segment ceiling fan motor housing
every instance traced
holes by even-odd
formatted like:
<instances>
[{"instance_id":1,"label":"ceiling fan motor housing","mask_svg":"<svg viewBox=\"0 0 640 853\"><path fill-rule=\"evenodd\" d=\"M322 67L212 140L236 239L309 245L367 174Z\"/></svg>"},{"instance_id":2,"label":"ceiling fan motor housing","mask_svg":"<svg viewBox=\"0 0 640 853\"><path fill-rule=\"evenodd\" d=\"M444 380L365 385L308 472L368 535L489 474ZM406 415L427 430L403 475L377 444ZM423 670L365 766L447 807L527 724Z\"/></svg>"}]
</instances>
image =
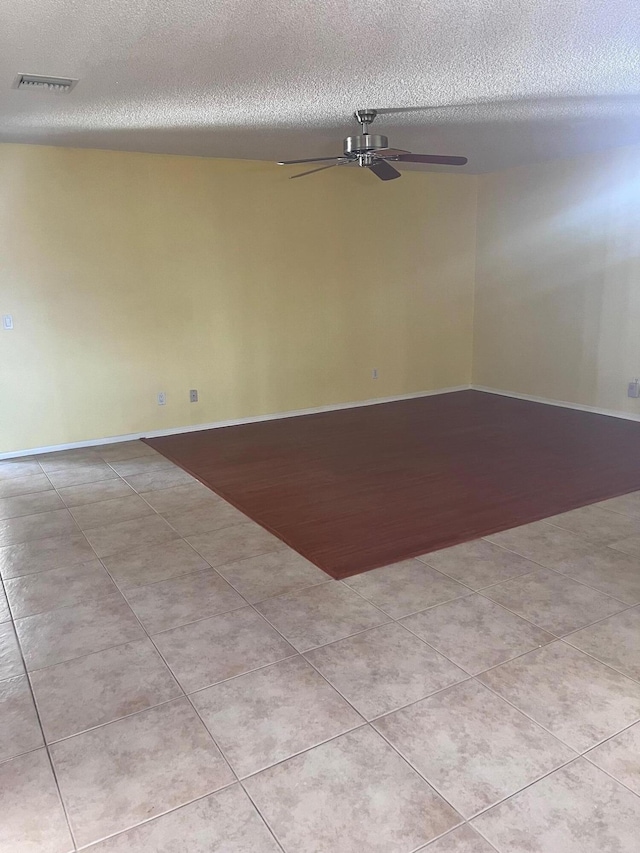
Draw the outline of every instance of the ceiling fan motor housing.
<instances>
[{"instance_id":1,"label":"ceiling fan motor housing","mask_svg":"<svg viewBox=\"0 0 640 853\"><path fill-rule=\"evenodd\" d=\"M382 135L366 134L361 135L346 137L343 142L345 155L354 154L362 154L388 148L388 138Z\"/></svg>"}]
</instances>

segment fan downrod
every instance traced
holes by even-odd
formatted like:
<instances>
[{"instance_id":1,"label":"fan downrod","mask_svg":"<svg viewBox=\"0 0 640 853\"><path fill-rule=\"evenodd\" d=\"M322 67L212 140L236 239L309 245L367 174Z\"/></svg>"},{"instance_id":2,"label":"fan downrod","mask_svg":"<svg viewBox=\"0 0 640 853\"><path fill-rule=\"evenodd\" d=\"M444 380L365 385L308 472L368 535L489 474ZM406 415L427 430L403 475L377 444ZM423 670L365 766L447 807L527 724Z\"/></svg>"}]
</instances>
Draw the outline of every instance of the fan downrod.
<instances>
[{"instance_id":1,"label":"fan downrod","mask_svg":"<svg viewBox=\"0 0 640 853\"><path fill-rule=\"evenodd\" d=\"M354 111L354 117L358 123L362 125L362 131L363 135L368 134L368 125L372 124L377 115L376 110L370 109L362 109Z\"/></svg>"}]
</instances>

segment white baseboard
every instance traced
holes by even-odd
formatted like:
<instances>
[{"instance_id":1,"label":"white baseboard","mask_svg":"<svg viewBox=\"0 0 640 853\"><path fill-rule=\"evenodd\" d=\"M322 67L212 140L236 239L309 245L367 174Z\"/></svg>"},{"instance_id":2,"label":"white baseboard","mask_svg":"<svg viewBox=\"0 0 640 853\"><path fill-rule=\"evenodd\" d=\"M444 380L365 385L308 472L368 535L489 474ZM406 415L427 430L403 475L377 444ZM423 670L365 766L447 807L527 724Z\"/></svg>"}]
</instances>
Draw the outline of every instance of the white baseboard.
<instances>
[{"instance_id":1,"label":"white baseboard","mask_svg":"<svg viewBox=\"0 0 640 853\"><path fill-rule=\"evenodd\" d=\"M181 426L165 429L134 433L123 435L98 438L82 441L10 452L0 453L0 460L66 450L83 448L146 438L150 438L259 422L321 413L431 396L471 389L469 385L461 385L414 393L310 408L196 425Z\"/></svg>"},{"instance_id":2,"label":"white baseboard","mask_svg":"<svg viewBox=\"0 0 640 853\"><path fill-rule=\"evenodd\" d=\"M83 448L146 438L150 438L259 422L328 412L431 396L467 390L474 390L517 399L582 411L639 422L640 414L637 414L556 400L479 385L472 384L455 386L427 391L317 407L195 425L181 426L165 429L98 438L88 440L9 452L0 453L0 460L66 450Z\"/></svg>"},{"instance_id":3,"label":"white baseboard","mask_svg":"<svg viewBox=\"0 0 640 853\"><path fill-rule=\"evenodd\" d=\"M486 386L471 384L470 389L512 398L581 411L634 421L640 421L640 414L630 413L618 410L612 410L563 401L531 395L518 393Z\"/></svg>"}]
</instances>

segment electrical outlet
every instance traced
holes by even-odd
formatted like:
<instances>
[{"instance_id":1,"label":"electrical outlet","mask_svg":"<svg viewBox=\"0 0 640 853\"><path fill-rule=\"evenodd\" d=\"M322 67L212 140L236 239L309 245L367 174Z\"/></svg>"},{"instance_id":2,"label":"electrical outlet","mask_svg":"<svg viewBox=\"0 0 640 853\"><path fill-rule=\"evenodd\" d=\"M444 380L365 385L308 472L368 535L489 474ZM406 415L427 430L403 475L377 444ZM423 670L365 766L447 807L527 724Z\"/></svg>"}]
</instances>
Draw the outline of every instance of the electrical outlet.
<instances>
[{"instance_id":1,"label":"electrical outlet","mask_svg":"<svg viewBox=\"0 0 640 853\"><path fill-rule=\"evenodd\" d=\"M7 314L2 316L2 325L4 330L11 330L14 328L12 315Z\"/></svg>"},{"instance_id":2,"label":"electrical outlet","mask_svg":"<svg viewBox=\"0 0 640 853\"><path fill-rule=\"evenodd\" d=\"M373 368L372 373L372 379L376 380L378 377L378 370L377 368Z\"/></svg>"},{"instance_id":3,"label":"electrical outlet","mask_svg":"<svg viewBox=\"0 0 640 853\"><path fill-rule=\"evenodd\" d=\"M157 393L157 404L160 406L166 405L166 392L162 391Z\"/></svg>"},{"instance_id":4,"label":"electrical outlet","mask_svg":"<svg viewBox=\"0 0 640 853\"><path fill-rule=\"evenodd\" d=\"M198 392L196 389L192 389L191 391L190 389L190 402L193 403L197 403L198 401Z\"/></svg>"},{"instance_id":5,"label":"electrical outlet","mask_svg":"<svg viewBox=\"0 0 640 853\"><path fill-rule=\"evenodd\" d=\"M636 378L634 381L628 383L628 389L627 393L629 398L640 398L640 380Z\"/></svg>"}]
</instances>

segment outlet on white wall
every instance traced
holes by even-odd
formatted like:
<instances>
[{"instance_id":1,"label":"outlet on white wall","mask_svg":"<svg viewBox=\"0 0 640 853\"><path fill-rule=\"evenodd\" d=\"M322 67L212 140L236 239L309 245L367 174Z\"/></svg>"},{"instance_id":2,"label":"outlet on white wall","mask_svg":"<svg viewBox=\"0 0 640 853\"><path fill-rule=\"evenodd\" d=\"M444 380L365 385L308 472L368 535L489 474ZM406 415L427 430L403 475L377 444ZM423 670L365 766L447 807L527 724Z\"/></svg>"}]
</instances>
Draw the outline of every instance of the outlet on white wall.
<instances>
[{"instance_id":1,"label":"outlet on white wall","mask_svg":"<svg viewBox=\"0 0 640 853\"><path fill-rule=\"evenodd\" d=\"M160 406L166 405L166 392L162 391L157 393L157 404Z\"/></svg>"},{"instance_id":2,"label":"outlet on white wall","mask_svg":"<svg viewBox=\"0 0 640 853\"><path fill-rule=\"evenodd\" d=\"M635 380L628 383L628 389L627 393L630 398L640 398L640 381L637 377Z\"/></svg>"}]
</instances>

